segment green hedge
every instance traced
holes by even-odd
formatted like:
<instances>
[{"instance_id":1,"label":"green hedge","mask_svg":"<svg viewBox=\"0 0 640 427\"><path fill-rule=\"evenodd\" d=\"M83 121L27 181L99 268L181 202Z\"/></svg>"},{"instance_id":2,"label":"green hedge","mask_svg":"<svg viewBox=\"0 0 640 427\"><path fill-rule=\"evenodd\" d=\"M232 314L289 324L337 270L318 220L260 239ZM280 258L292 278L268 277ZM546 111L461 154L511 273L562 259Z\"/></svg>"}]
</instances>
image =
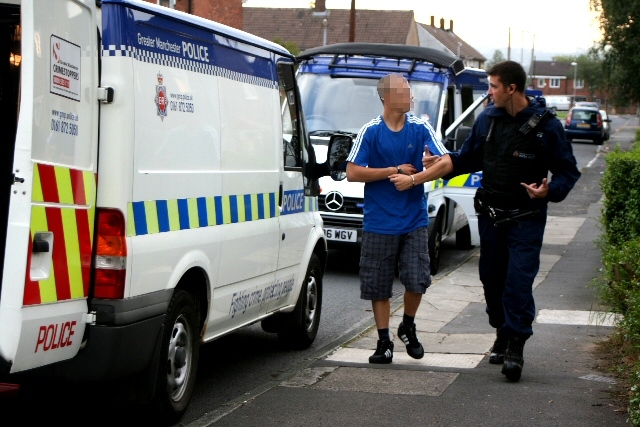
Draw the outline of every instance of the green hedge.
<instances>
[{"instance_id":1,"label":"green hedge","mask_svg":"<svg viewBox=\"0 0 640 427\"><path fill-rule=\"evenodd\" d=\"M612 347L617 347L614 352L620 356L616 369L628 379L630 387L628 409L630 423L635 426L640 426L640 128L636 133L636 141L630 151L624 152L617 147L606 158L606 168L601 182L604 198L602 213L600 220L603 226L603 233L598 243L602 251L603 276L596 281L601 299L611 311L622 315L611 342Z\"/></svg>"},{"instance_id":2,"label":"green hedge","mask_svg":"<svg viewBox=\"0 0 640 427\"><path fill-rule=\"evenodd\" d=\"M605 228L605 238L610 245L615 246L640 236L640 150L634 150L627 152L621 152L618 146L616 149L606 157L606 168L601 183L605 197L602 221Z\"/></svg>"}]
</instances>

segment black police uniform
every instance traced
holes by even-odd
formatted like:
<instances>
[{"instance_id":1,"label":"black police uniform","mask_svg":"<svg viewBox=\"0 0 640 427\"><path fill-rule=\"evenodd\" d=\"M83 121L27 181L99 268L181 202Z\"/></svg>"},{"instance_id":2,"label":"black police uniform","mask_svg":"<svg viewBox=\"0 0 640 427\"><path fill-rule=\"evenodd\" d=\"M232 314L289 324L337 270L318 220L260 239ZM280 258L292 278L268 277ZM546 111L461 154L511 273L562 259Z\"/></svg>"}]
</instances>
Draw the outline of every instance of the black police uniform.
<instances>
[{"instance_id":1,"label":"black police uniform","mask_svg":"<svg viewBox=\"0 0 640 427\"><path fill-rule=\"evenodd\" d=\"M475 197L481 246L479 265L480 280L483 284L490 325L497 329L498 337L519 337L524 341L533 334L532 325L535 315L535 305L533 295L533 283L539 269L540 255L547 215L547 202L562 202L580 177L570 143L566 140L562 124L555 116L548 119L549 111L539 123L534 123L547 112L543 104L532 98L529 106L513 117L502 108L489 104L476 120L468 137L459 152L451 154L454 171L445 178L478 171L483 171L482 186ZM531 199L522 184L540 183L550 173L547 199Z\"/></svg>"}]
</instances>

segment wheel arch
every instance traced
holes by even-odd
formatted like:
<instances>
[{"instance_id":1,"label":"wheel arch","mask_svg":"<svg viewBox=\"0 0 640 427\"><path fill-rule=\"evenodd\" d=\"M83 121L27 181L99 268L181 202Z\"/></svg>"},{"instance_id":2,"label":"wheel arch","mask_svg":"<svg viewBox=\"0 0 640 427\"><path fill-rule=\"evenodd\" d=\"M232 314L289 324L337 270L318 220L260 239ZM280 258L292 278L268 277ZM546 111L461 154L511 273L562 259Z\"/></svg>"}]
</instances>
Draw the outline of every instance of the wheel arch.
<instances>
[{"instance_id":1,"label":"wheel arch","mask_svg":"<svg viewBox=\"0 0 640 427\"><path fill-rule=\"evenodd\" d=\"M198 322L200 330L200 336L202 337L206 320L208 316L208 310L210 298L210 289L208 276L202 267L193 267L185 272L176 285L175 289L182 289L188 292L193 296L196 306L196 311L199 317Z\"/></svg>"}]
</instances>

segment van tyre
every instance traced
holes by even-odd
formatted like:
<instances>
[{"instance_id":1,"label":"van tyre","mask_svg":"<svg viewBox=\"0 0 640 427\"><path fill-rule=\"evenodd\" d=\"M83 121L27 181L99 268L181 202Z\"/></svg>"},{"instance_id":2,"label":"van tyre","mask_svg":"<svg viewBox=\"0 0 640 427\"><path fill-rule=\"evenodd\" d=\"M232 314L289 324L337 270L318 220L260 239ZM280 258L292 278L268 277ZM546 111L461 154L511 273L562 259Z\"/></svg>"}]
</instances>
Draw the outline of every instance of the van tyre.
<instances>
[{"instance_id":1,"label":"van tyre","mask_svg":"<svg viewBox=\"0 0 640 427\"><path fill-rule=\"evenodd\" d=\"M156 390L153 403L158 416L162 423L171 424L177 423L186 411L194 388L199 356L199 322L194 297L188 292L182 289L176 289L169 305L166 319L164 324L156 382Z\"/></svg>"},{"instance_id":2,"label":"van tyre","mask_svg":"<svg viewBox=\"0 0 640 427\"><path fill-rule=\"evenodd\" d=\"M280 341L291 348L300 349L308 348L312 344L316 337L319 325L322 305L322 280L323 272L321 263L317 255L313 254L310 259L306 275L295 309L290 313L284 313L277 315L279 323L279 327L277 331L278 337Z\"/></svg>"},{"instance_id":3,"label":"van tyre","mask_svg":"<svg viewBox=\"0 0 640 427\"><path fill-rule=\"evenodd\" d=\"M442 238L442 217L439 213L436 218L434 226L429 236L428 243L428 247L430 262L430 271L431 275L436 275L439 269Z\"/></svg>"}]
</instances>

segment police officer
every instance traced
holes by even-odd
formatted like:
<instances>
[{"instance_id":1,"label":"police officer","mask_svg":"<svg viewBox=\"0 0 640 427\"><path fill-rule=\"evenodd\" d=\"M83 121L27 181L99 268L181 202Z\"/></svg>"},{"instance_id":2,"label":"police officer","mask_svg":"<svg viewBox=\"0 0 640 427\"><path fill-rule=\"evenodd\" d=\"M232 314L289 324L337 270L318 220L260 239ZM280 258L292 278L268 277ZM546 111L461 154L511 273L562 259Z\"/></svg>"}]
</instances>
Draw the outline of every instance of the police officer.
<instances>
[{"instance_id":1,"label":"police officer","mask_svg":"<svg viewBox=\"0 0 640 427\"><path fill-rule=\"evenodd\" d=\"M483 171L482 185L475 198L480 240L479 276L483 286L490 326L496 328L496 337L489 359L490 363L503 364L502 373L511 381L519 381L524 363L523 350L525 342L533 333L532 325L535 315L533 283L539 269L540 255L547 215L547 202L562 202L580 177L571 145L566 140L562 124L541 102L525 95L526 73L519 63L505 61L494 65L488 72L491 102L477 118L468 137L459 152L438 156L426 152L422 162L426 169L413 176L416 185L441 177L448 178L465 173ZM397 175L392 178L397 190L404 191L415 185L408 176ZM551 180L546 179L551 171Z\"/></svg>"}]
</instances>

